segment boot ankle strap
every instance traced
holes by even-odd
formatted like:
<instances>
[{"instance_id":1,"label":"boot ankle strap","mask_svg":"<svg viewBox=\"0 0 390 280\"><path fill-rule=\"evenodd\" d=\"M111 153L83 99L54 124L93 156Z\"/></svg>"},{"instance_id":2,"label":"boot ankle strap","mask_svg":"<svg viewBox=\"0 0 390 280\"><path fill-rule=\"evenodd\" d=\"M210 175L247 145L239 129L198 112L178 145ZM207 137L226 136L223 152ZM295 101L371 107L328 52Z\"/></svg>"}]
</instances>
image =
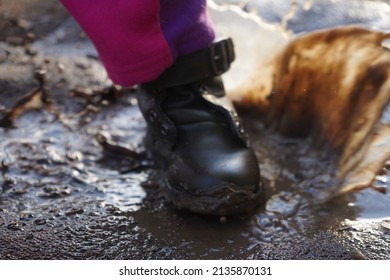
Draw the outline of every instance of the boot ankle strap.
<instances>
[{"instance_id":1,"label":"boot ankle strap","mask_svg":"<svg viewBox=\"0 0 390 280\"><path fill-rule=\"evenodd\" d=\"M170 67L154 81L141 85L148 89L166 88L188 84L205 79L209 77L218 76L224 73L230 68L230 64L234 61L235 57L233 42L231 38L228 38L212 44L209 48L184 56L178 58L171 67Z\"/></svg>"}]
</instances>

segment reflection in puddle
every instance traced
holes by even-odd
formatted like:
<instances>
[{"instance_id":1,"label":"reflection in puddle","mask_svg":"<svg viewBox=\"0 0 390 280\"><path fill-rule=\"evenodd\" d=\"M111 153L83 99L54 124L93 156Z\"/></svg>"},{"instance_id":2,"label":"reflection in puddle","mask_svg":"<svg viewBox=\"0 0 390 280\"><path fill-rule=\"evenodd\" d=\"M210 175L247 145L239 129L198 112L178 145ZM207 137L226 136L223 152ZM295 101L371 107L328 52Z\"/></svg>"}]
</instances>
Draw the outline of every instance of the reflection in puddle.
<instances>
[{"instance_id":1,"label":"reflection in puddle","mask_svg":"<svg viewBox=\"0 0 390 280\"><path fill-rule=\"evenodd\" d=\"M140 186L140 182L145 181L146 175L144 174L138 174L140 175L130 177L127 175L120 178L113 179L111 178L106 178L107 182L102 186L103 188L99 188L104 194L104 200L106 204L111 204L118 208L120 211L127 212L139 211L142 205L142 202L146 195L144 189Z\"/></svg>"}]
</instances>

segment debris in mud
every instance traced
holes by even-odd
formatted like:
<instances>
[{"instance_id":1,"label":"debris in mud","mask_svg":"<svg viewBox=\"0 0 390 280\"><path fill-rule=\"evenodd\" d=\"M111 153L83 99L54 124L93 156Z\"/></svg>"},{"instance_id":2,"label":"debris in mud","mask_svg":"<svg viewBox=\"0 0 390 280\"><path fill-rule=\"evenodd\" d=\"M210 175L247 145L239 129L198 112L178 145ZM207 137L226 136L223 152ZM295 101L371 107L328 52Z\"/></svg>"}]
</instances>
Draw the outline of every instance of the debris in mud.
<instances>
[{"instance_id":1,"label":"debris in mud","mask_svg":"<svg viewBox=\"0 0 390 280\"><path fill-rule=\"evenodd\" d=\"M31 30L32 26L33 28L33 23L25 19L21 18L20 17L17 21L17 25L23 29L26 30Z\"/></svg>"},{"instance_id":2,"label":"debris in mud","mask_svg":"<svg viewBox=\"0 0 390 280\"><path fill-rule=\"evenodd\" d=\"M220 217L219 221L222 225L223 224L227 223L227 217L226 216L221 216L223 217Z\"/></svg>"},{"instance_id":3,"label":"debris in mud","mask_svg":"<svg viewBox=\"0 0 390 280\"><path fill-rule=\"evenodd\" d=\"M23 37L28 33L34 32L42 36L47 34L59 26L62 20L66 19L68 16L62 7L55 2L47 2L39 0L21 0L17 1L7 0L2 0L0 6L0 30L2 30L0 37L0 41L5 41L10 37Z\"/></svg>"},{"instance_id":4,"label":"debris in mud","mask_svg":"<svg viewBox=\"0 0 390 280\"><path fill-rule=\"evenodd\" d=\"M16 222L12 222L7 225L7 229L14 231L23 231L23 227L25 226L25 223Z\"/></svg>"},{"instance_id":5,"label":"debris in mud","mask_svg":"<svg viewBox=\"0 0 390 280\"><path fill-rule=\"evenodd\" d=\"M36 219L35 221L34 219L34 224L39 226L44 225L48 222L44 219Z\"/></svg>"},{"instance_id":6,"label":"debris in mud","mask_svg":"<svg viewBox=\"0 0 390 280\"><path fill-rule=\"evenodd\" d=\"M67 210L65 213L66 216L71 216L79 214L83 214L84 213L84 209L80 208L74 208Z\"/></svg>"},{"instance_id":7,"label":"debris in mud","mask_svg":"<svg viewBox=\"0 0 390 280\"><path fill-rule=\"evenodd\" d=\"M112 156L125 159L127 163L119 169L120 173L125 174L131 172L141 171L142 170L155 167L154 163L148 156L147 152L143 151L136 151L134 147L131 147L122 143L118 143L113 141L107 133L102 131L96 135L96 141L100 144L103 149L103 151L108 157Z\"/></svg>"},{"instance_id":8,"label":"debris in mud","mask_svg":"<svg viewBox=\"0 0 390 280\"><path fill-rule=\"evenodd\" d=\"M135 161L140 161L145 159L146 157L146 153L144 152L139 153L139 152L134 151L133 149L122 146L117 143L113 142L109 137L103 133L100 133L96 135L96 139L98 143L102 146L105 152L108 152L116 155L123 156L127 157L134 160Z\"/></svg>"},{"instance_id":9,"label":"debris in mud","mask_svg":"<svg viewBox=\"0 0 390 280\"><path fill-rule=\"evenodd\" d=\"M42 190L42 192L40 192L37 194L40 198L49 199L66 197L70 195L71 193L71 188L67 186L63 187L55 187L45 186Z\"/></svg>"},{"instance_id":10,"label":"debris in mud","mask_svg":"<svg viewBox=\"0 0 390 280\"><path fill-rule=\"evenodd\" d=\"M381 225L383 229L385 229L389 234L390 232L390 220L385 220L381 222Z\"/></svg>"},{"instance_id":11,"label":"debris in mud","mask_svg":"<svg viewBox=\"0 0 390 280\"><path fill-rule=\"evenodd\" d=\"M71 90L69 95L72 97L76 97L84 100L88 104L97 106L98 105L107 105L107 101L108 102L114 103L118 101L121 96L129 91L121 88L120 86L114 85L110 86L96 89L97 88L75 88Z\"/></svg>"},{"instance_id":12,"label":"debris in mud","mask_svg":"<svg viewBox=\"0 0 390 280\"><path fill-rule=\"evenodd\" d=\"M0 121L0 127L10 128L14 127L14 123L17 118L21 115L28 111L32 110L36 110L40 109L44 107L49 108L52 103L50 99L50 92L48 88L46 77L46 71L41 69L36 71L34 76L39 83L39 86L17 100L15 105L10 109Z\"/></svg>"},{"instance_id":13,"label":"debris in mud","mask_svg":"<svg viewBox=\"0 0 390 280\"><path fill-rule=\"evenodd\" d=\"M4 63L8 58L11 52L9 50L2 48L0 48L0 63Z\"/></svg>"},{"instance_id":14,"label":"debris in mud","mask_svg":"<svg viewBox=\"0 0 390 280\"><path fill-rule=\"evenodd\" d=\"M7 179L3 181L2 186L2 192L4 193L11 189L13 189L15 185L15 182L14 181L10 179Z\"/></svg>"},{"instance_id":15,"label":"debris in mud","mask_svg":"<svg viewBox=\"0 0 390 280\"><path fill-rule=\"evenodd\" d=\"M22 37L8 37L6 41L9 45L13 46L24 45L25 41L26 40Z\"/></svg>"}]
</instances>

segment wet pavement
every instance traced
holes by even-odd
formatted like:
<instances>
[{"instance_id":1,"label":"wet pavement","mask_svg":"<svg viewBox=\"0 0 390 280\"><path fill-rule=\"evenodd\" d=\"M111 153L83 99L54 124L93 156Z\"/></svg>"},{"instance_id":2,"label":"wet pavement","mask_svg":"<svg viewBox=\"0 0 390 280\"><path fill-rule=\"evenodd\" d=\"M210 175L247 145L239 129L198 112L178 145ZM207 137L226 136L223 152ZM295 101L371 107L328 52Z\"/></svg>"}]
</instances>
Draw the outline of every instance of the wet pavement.
<instances>
[{"instance_id":1,"label":"wet pavement","mask_svg":"<svg viewBox=\"0 0 390 280\"><path fill-rule=\"evenodd\" d=\"M317 151L309 149L306 140L286 139L268 131L258 119L248 115L243 115L244 124L260 162L266 189L265 200L261 208L251 216L228 217L226 221L217 217L205 217L177 210L166 203L160 193L153 162L145 152L143 140L145 124L138 110L133 90L121 90L112 88L91 44L75 23L57 4L50 10L62 17L46 17L48 28L36 30L32 28L39 15L26 15L25 21L16 21L17 29L10 28L0 45L0 119L15 104L16 100L38 86L34 74L37 69L45 69L53 103L52 107L29 111L15 120L15 128L0 128L0 259L390 259L390 225L390 195L369 190L324 202L322 197L331 190L325 189L332 173L329 159ZM389 18L378 16L390 6L382 2L366 1L365 15L375 13L377 28L390 27ZM388 187L390 178L388 165L377 179L376 184ZM298 33L302 28L303 20L294 22ZM275 8L273 15L276 20L282 8ZM352 16L362 21L357 8ZM251 1L240 1L247 10ZM31 43L24 38L32 38L30 33L36 34ZM268 1L257 1L258 6ZM364 24L375 24L368 20Z\"/></svg>"}]
</instances>

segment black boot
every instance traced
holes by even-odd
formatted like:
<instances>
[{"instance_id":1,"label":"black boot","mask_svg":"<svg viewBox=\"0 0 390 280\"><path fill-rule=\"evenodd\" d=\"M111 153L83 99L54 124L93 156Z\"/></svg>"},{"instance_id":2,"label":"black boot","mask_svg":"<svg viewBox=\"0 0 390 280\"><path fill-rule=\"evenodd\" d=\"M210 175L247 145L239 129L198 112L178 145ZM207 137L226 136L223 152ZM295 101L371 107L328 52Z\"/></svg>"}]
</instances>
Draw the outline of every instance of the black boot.
<instances>
[{"instance_id":1,"label":"black boot","mask_svg":"<svg viewBox=\"0 0 390 280\"><path fill-rule=\"evenodd\" d=\"M252 212L260 202L261 190L259 168L253 150L248 146L246 137L237 115L230 102L226 99L222 81L219 75L227 70L234 58L232 41L228 39L215 44L208 49L178 59L172 67L167 70L155 81L140 86L137 93L139 106L148 125L147 142L150 149L163 171L163 190L166 200L172 202L178 209L187 209L196 213L219 215L226 215Z\"/></svg>"}]
</instances>

